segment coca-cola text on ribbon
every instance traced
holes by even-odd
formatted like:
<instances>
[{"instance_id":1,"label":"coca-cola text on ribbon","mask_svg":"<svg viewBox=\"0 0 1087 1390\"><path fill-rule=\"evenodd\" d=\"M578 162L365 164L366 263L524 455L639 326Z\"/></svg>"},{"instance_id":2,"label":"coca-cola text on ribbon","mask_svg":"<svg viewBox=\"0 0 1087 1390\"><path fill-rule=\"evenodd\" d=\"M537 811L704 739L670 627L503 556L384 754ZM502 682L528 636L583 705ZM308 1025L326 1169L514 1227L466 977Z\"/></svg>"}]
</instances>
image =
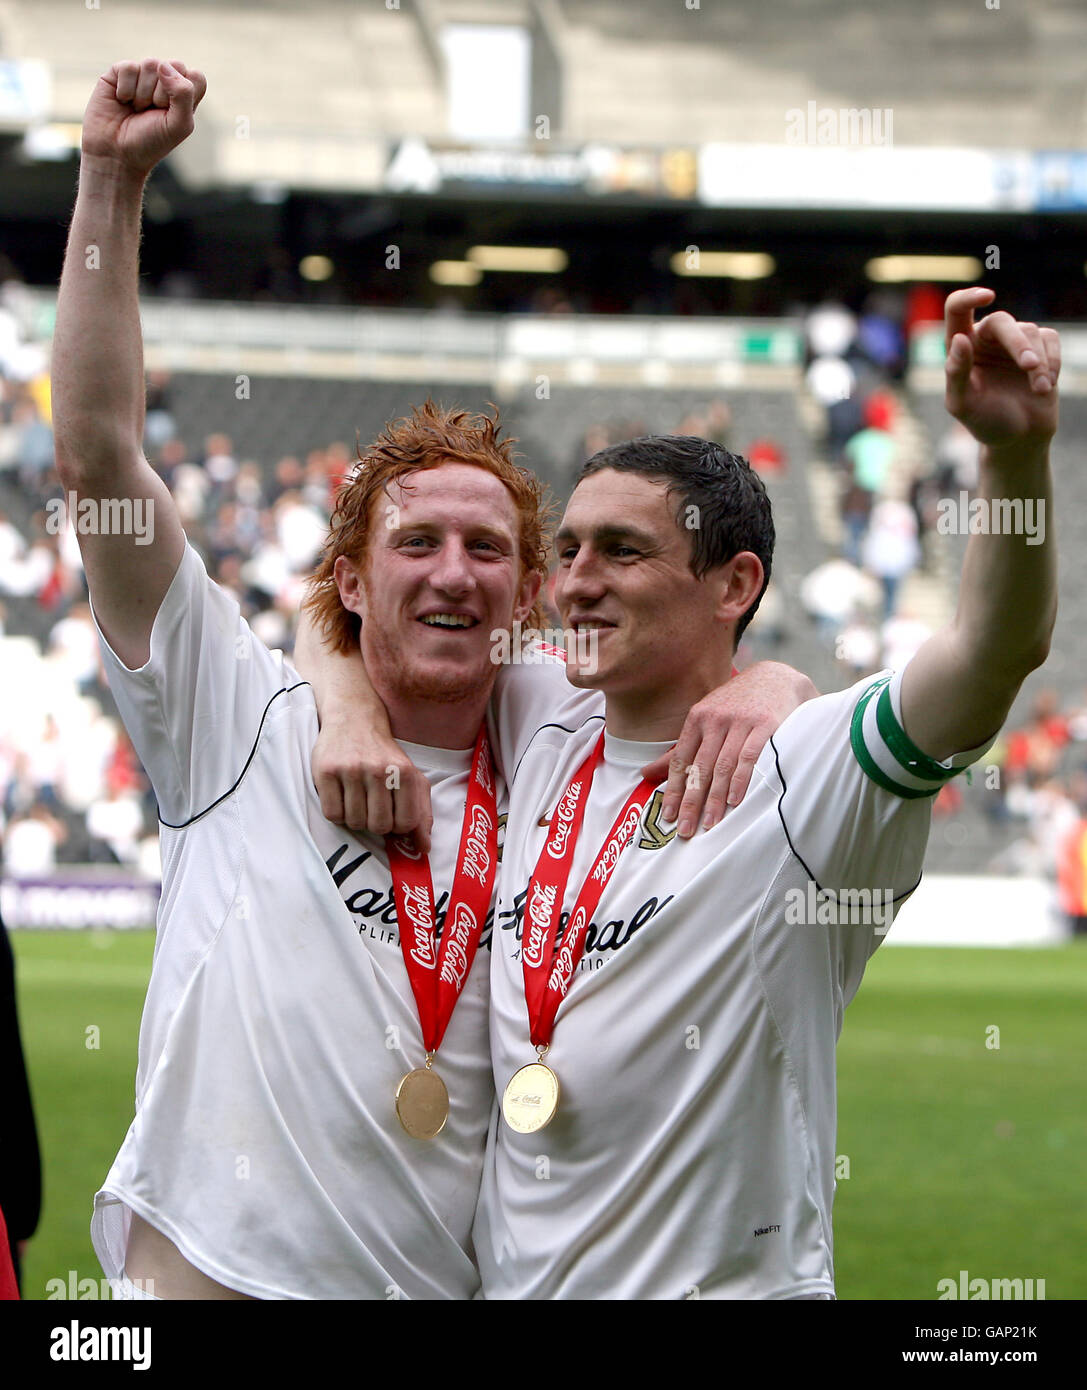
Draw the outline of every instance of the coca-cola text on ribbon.
<instances>
[{"instance_id":1,"label":"coca-cola text on ribbon","mask_svg":"<svg viewBox=\"0 0 1087 1390\"><path fill-rule=\"evenodd\" d=\"M404 890L404 911L410 925L413 944L410 957L425 969L434 969L436 965L434 950L433 924L427 892L423 888L405 885Z\"/></svg>"},{"instance_id":2,"label":"coca-cola text on ribbon","mask_svg":"<svg viewBox=\"0 0 1087 1390\"><path fill-rule=\"evenodd\" d=\"M580 795L581 783L577 781L570 784L557 806L552 820L550 833L546 847L548 855L556 859L562 858L566 849L566 843L570 834Z\"/></svg>"},{"instance_id":3,"label":"coca-cola text on ribbon","mask_svg":"<svg viewBox=\"0 0 1087 1390\"><path fill-rule=\"evenodd\" d=\"M465 839L464 856L462 867L465 874L483 885L490 868L491 858L487 843L494 824L490 814L484 806L478 805L473 808L472 822Z\"/></svg>"},{"instance_id":4,"label":"coca-cola text on ribbon","mask_svg":"<svg viewBox=\"0 0 1087 1390\"><path fill-rule=\"evenodd\" d=\"M468 905L462 902L457 904L452 924L446 923L445 932L449 936L443 947L440 977L442 981L455 985L458 989L462 988L469 964L468 944L477 927L477 920Z\"/></svg>"}]
</instances>

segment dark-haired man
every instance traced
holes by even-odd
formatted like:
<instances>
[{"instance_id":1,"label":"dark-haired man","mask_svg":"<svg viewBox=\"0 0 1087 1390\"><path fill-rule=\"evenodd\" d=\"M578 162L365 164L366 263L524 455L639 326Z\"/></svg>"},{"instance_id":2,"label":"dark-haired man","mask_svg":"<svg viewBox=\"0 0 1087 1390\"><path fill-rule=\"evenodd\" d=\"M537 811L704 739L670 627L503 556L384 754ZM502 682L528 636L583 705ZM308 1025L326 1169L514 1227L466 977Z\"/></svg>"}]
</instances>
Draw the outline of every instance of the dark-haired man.
<instances>
[{"instance_id":1,"label":"dark-haired man","mask_svg":"<svg viewBox=\"0 0 1087 1390\"><path fill-rule=\"evenodd\" d=\"M934 792L991 743L1025 675L1044 660L1055 614L1054 548L1014 535L971 535L957 616L905 666L801 706L770 739L744 802L704 835L685 841L662 830L655 792L637 770L676 735L690 704L727 677L736 633L761 592L768 564L769 510L742 462L690 440L662 438L609 448L586 464L558 533L557 605L568 628L599 634L595 669L568 664L570 680L606 694L606 717L559 729L542 720L517 757L492 960L491 1044L501 1111L491 1135L475 1231L484 1297L519 1299L833 1298L831 1211L836 1110L834 1051L844 1010L900 904L918 884ZM1049 497L1048 442L1056 426L1057 334L997 313L972 323L993 293L976 288L951 294L947 304L948 406L983 445L981 496Z\"/></svg>"}]
</instances>

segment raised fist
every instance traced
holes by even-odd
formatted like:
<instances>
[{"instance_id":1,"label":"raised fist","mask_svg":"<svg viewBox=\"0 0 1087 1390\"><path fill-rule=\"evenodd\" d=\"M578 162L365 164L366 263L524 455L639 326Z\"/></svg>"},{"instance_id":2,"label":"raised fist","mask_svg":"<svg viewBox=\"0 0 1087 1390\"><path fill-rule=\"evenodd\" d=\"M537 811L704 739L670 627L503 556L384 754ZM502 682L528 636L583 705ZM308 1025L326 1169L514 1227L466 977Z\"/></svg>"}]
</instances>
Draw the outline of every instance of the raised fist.
<instances>
[{"instance_id":1,"label":"raised fist","mask_svg":"<svg viewBox=\"0 0 1087 1390\"><path fill-rule=\"evenodd\" d=\"M194 127L194 111L207 89L205 75L180 63L148 59L117 63L99 79L86 110L82 130L83 156L116 161L135 174L145 175L191 133Z\"/></svg>"}]
</instances>

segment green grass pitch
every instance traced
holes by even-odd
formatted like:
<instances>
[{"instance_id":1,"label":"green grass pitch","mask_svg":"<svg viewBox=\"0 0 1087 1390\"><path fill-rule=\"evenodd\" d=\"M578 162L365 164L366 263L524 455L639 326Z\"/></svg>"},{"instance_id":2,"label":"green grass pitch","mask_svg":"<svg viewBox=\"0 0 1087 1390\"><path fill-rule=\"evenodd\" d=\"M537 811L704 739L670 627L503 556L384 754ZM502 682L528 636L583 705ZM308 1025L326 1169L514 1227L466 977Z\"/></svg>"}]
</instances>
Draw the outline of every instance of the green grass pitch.
<instances>
[{"instance_id":1,"label":"green grass pitch","mask_svg":"<svg viewBox=\"0 0 1087 1390\"><path fill-rule=\"evenodd\" d=\"M1047 1299L1087 1298L1087 1203L1087 1105L1083 1089L1087 966L1087 943L1046 950L883 949L872 960L857 998L847 1011L838 1056L839 1093L838 1182L835 1210L837 1286L842 1299L936 1299L943 1278L1044 1278ZM27 1252L25 1296L42 1300L50 1279L102 1278L87 1233L93 1194L106 1173L131 1119L138 1026L154 943L151 932L14 932L20 1011L44 1157L45 1183L42 1223Z\"/></svg>"}]
</instances>

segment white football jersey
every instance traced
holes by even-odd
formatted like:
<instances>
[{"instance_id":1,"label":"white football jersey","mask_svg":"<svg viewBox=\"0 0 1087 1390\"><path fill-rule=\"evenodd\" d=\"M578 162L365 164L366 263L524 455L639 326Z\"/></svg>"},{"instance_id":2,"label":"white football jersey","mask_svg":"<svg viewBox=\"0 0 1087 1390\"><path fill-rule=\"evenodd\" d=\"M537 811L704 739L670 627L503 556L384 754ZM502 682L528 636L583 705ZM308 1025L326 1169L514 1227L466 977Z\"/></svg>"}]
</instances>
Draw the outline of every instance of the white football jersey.
<instances>
[{"instance_id":1,"label":"white football jersey","mask_svg":"<svg viewBox=\"0 0 1087 1390\"><path fill-rule=\"evenodd\" d=\"M901 727L899 676L887 672L801 706L776 732L757 763L747 795L717 826L683 842L661 819L662 790L656 790L594 913L583 957L558 1011L548 1062L562 1089L551 1125L533 1134L514 1133L497 1114L488 1147L475 1238L485 1297L515 1299L780 1299L834 1296L831 1224L836 1126L835 1049L845 1009L896 911L919 881L934 791L983 748L937 764L913 747ZM510 772L510 808L492 949L491 1043L498 1097L516 1069L535 1060L526 1009L520 947L524 899L556 803L602 730L599 706L582 704L557 721L542 679L536 728L520 735ZM670 745L626 742L609 736L591 791L564 899L564 922L598 850L645 764Z\"/></svg>"},{"instance_id":2,"label":"white football jersey","mask_svg":"<svg viewBox=\"0 0 1087 1390\"><path fill-rule=\"evenodd\" d=\"M434 1065L450 1091L449 1121L434 1141L413 1140L399 1127L394 1098L399 1079L425 1061L420 1025L400 947L383 838L352 835L323 818L309 768L318 725L312 692L291 667L253 638L233 599L209 580L196 552L188 548L154 623L148 664L132 672L101 642L112 689L160 803L163 884L153 968L141 1026L134 1121L96 1200L91 1234L106 1275L116 1279L123 1267L131 1209L169 1237L193 1265L224 1285L259 1298L469 1299L479 1287L470 1240L493 1092L487 1037L490 922ZM460 836L472 752L404 746L430 779L435 817L431 863L439 922L448 901Z\"/></svg>"}]
</instances>

